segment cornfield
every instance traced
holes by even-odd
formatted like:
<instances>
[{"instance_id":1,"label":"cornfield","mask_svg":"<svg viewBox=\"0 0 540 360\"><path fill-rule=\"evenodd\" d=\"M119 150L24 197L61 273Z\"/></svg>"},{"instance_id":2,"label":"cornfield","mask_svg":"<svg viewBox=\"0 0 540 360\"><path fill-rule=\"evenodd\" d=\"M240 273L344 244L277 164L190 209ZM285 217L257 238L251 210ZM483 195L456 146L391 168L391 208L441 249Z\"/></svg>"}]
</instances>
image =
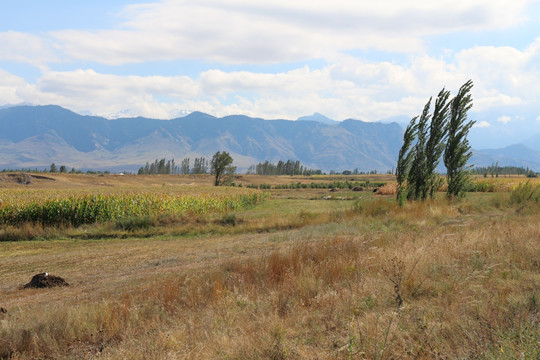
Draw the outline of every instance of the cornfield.
<instances>
[{"instance_id":1,"label":"cornfield","mask_svg":"<svg viewBox=\"0 0 540 360\"><path fill-rule=\"evenodd\" d=\"M38 223L45 225L68 225L77 226L99 222L106 222L124 218L165 214L203 214L239 210L258 203L261 199L262 193L246 189L241 191L236 190L225 193L221 192L169 193L156 191L152 192L100 193L86 193L64 196L48 196L25 191L5 193L0 194L3 201L0 205L0 224L13 225L18 225L29 222Z\"/></svg>"}]
</instances>

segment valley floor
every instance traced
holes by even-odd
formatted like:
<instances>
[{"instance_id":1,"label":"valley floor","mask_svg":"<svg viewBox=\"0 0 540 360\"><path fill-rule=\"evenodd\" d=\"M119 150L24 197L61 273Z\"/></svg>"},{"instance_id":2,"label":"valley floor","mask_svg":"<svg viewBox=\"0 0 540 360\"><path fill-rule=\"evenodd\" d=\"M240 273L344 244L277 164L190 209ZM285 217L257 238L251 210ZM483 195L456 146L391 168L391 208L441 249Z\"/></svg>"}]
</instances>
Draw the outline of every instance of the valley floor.
<instances>
[{"instance_id":1,"label":"valley floor","mask_svg":"<svg viewBox=\"0 0 540 360\"><path fill-rule=\"evenodd\" d=\"M539 203L512 204L507 193L473 194L461 202L449 203L443 199L398 207L391 196L375 196L371 192L309 190L272 190L263 204L228 215L210 215L203 221L187 223L197 231L175 233L177 224L168 224L170 231L154 229L100 236L109 228L69 229L55 237L44 240L0 242L0 306L8 311L0 316L0 359L55 358L123 359L469 359L536 359L540 357L540 209ZM20 289L39 271L61 276L71 283L69 287L42 289ZM84 238L85 231L95 235Z\"/></svg>"}]
</instances>

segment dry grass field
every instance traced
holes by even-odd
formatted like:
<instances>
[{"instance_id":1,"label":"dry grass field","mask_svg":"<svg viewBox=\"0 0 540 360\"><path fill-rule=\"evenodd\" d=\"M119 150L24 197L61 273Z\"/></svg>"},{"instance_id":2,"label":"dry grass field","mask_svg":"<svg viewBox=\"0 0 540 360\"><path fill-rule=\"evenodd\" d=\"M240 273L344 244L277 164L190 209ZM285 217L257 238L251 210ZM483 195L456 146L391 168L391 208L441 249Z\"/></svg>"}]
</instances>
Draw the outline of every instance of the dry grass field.
<instances>
[{"instance_id":1,"label":"dry grass field","mask_svg":"<svg viewBox=\"0 0 540 360\"><path fill-rule=\"evenodd\" d=\"M442 359L540 359L540 203L537 182L525 187L525 179L475 179L498 182L493 192L470 193L466 199L451 203L441 199L398 207L392 195L377 195L370 191L314 189L282 189L258 190L267 194L262 202L233 212L214 212L203 214L166 214L126 223L121 221L73 226L48 227L37 224L0 225L0 235L0 249L0 305L6 312L0 312L0 359ZM0 192L38 190L44 194L154 189L183 192L206 190L213 180L208 176L54 175L50 179L21 179L0 173ZM363 181L392 181L388 175L308 178L242 176L234 180L239 185L263 184L280 185L296 182ZM40 289L21 289L35 274L44 272L63 277L71 286ZM219 191L235 191L239 188L224 188Z\"/></svg>"}]
</instances>

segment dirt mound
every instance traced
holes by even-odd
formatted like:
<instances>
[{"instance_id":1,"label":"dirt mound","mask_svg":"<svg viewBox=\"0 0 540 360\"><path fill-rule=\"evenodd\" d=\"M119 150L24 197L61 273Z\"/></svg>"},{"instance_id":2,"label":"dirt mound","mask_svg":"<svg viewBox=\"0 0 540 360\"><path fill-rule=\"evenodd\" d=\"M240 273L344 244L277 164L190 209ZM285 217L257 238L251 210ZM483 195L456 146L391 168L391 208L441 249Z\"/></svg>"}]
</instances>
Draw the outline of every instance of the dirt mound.
<instances>
[{"instance_id":1,"label":"dirt mound","mask_svg":"<svg viewBox=\"0 0 540 360\"><path fill-rule=\"evenodd\" d=\"M7 174L7 176L4 176L0 179L3 181L15 182L15 183L24 185L28 185L32 182L32 178L30 175L26 174L22 174L16 173L18 174Z\"/></svg>"},{"instance_id":2,"label":"dirt mound","mask_svg":"<svg viewBox=\"0 0 540 360\"><path fill-rule=\"evenodd\" d=\"M69 286L69 284L62 278L58 276L50 275L47 273L41 273L33 276L30 282L22 287L25 289L32 288L48 288L62 286Z\"/></svg>"},{"instance_id":3,"label":"dirt mound","mask_svg":"<svg viewBox=\"0 0 540 360\"><path fill-rule=\"evenodd\" d=\"M29 185L35 180L57 181L53 178L41 175L30 174L26 173L9 173L7 174L0 174L0 182L6 182L19 184L24 185Z\"/></svg>"}]
</instances>

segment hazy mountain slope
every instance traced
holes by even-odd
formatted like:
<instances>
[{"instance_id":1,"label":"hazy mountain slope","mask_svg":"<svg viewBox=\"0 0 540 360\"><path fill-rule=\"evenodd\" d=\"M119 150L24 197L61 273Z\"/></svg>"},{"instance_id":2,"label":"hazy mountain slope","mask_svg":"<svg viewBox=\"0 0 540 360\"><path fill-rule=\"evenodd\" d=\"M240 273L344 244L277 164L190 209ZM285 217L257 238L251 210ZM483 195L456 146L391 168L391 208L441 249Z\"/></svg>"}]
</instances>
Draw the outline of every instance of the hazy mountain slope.
<instances>
[{"instance_id":1,"label":"hazy mountain slope","mask_svg":"<svg viewBox=\"0 0 540 360\"><path fill-rule=\"evenodd\" d=\"M521 144L513 145L500 149L475 150L471 159L471 162L476 166L488 166L497 163L501 166L521 166L525 168L528 167L536 171L540 171L540 152L531 149Z\"/></svg>"},{"instance_id":2,"label":"hazy mountain slope","mask_svg":"<svg viewBox=\"0 0 540 360\"><path fill-rule=\"evenodd\" d=\"M57 106L15 106L0 109L0 168L13 168L46 167L52 162L84 169L98 169L135 170L147 162L159 158L176 159L178 163L185 157L195 158L201 156L209 158L217 151L229 151L235 160L235 164L242 170L261 161L299 160L307 167L338 171L358 169L362 171L376 170L385 171L394 168L402 141L403 129L396 123L389 124L357 121L351 119L340 122L328 123L306 119L301 121L267 120L238 115L219 118L196 111L184 117L171 120L158 120L139 117L110 120L93 116L83 116ZM496 162L500 165L517 165L540 170L540 153L521 144L495 150L475 150L471 162L477 166L486 166ZM534 145L536 137L529 141Z\"/></svg>"},{"instance_id":3,"label":"hazy mountain slope","mask_svg":"<svg viewBox=\"0 0 540 360\"><path fill-rule=\"evenodd\" d=\"M174 158L180 160L185 157L205 156L209 158L217 151L229 151L235 160L235 164L243 168L265 160L274 161L291 159L300 161L307 166L327 171L357 168L361 170L388 170L394 166L401 141L402 129L396 124L369 123L353 120L332 124L310 121L266 120L244 116L228 116L220 119L197 111L184 117L165 121L138 117L109 120L99 117L83 116L57 106L18 106L0 109L0 168L38 167L47 166L52 162L83 168L107 168L125 165L132 169L156 158Z\"/></svg>"},{"instance_id":4,"label":"hazy mountain slope","mask_svg":"<svg viewBox=\"0 0 540 360\"><path fill-rule=\"evenodd\" d=\"M522 144L533 150L538 151L540 151L540 133L538 133L524 142Z\"/></svg>"}]
</instances>

